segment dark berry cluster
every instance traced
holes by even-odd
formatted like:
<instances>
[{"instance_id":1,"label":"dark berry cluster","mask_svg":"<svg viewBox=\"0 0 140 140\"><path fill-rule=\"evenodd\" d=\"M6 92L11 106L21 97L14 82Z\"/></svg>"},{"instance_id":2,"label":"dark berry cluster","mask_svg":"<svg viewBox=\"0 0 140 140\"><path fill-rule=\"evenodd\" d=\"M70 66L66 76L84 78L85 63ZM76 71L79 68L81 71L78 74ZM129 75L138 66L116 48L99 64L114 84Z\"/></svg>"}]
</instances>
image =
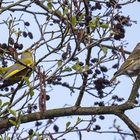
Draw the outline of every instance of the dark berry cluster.
<instances>
[{"instance_id":1,"label":"dark berry cluster","mask_svg":"<svg viewBox=\"0 0 140 140\"><path fill-rule=\"evenodd\" d=\"M130 17L128 16L126 17L121 15L117 15L114 17L114 21L115 20L121 24L121 25L130 26L131 25L130 22Z\"/></svg>"},{"instance_id":2,"label":"dark berry cluster","mask_svg":"<svg viewBox=\"0 0 140 140\"><path fill-rule=\"evenodd\" d=\"M111 67L115 69L119 67L119 63L117 63L113 65L113 66Z\"/></svg>"},{"instance_id":3,"label":"dark berry cluster","mask_svg":"<svg viewBox=\"0 0 140 140\"><path fill-rule=\"evenodd\" d=\"M33 35L32 32L26 31L28 32L24 31L22 33L23 37L26 37L24 38L29 37L31 39L33 39ZM30 23L28 22L24 22L25 27L28 26L30 26Z\"/></svg>"},{"instance_id":4,"label":"dark berry cluster","mask_svg":"<svg viewBox=\"0 0 140 140\"><path fill-rule=\"evenodd\" d=\"M37 105L34 105L28 104L27 109L27 113L32 113L32 111L37 109Z\"/></svg>"},{"instance_id":5,"label":"dark berry cluster","mask_svg":"<svg viewBox=\"0 0 140 140\"><path fill-rule=\"evenodd\" d=\"M94 10L101 10L102 6L101 6L100 2L96 2L94 6L91 7L92 12Z\"/></svg>"},{"instance_id":6,"label":"dark berry cluster","mask_svg":"<svg viewBox=\"0 0 140 140\"><path fill-rule=\"evenodd\" d=\"M62 54L62 60L66 60L68 55L68 54L69 53L65 52L63 53Z\"/></svg>"},{"instance_id":7,"label":"dark berry cluster","mask_svg":"<svg viewBox=\"0 0 140 140\"><path fill-rule=\"evenodd\" d=\"M29 135L33 135L34 132L33 129L30 129L28 132Z\"/></svg>"},{"instance_id":8,"label":"dark berry cluster","mask_svg":"<svg viewBox=\"0 0 140 140\"><path fill-rule=\"evenodd\" d=\"M125 36L125 30L122 24L118 23L114 25L113 29L114 35L114 39L117 40L123 39Z\"/></svg>"},{"instance_id":9,"label":"dark berry cluster","mask_svg":"<svg viewBox=\"0 0 140 140\"><path fill-rule=\"evenodd\" d=\"M26 26L30 26L30 23L28 22L24 22L25 27Z\"/></svg>"},{"instance_id":10,"label":"dark berry cluster","mask_svg":"<svg viewBox=\"0 0 140 140\"><path fill-rule=\"evenodd\" d=\"M112 98L114 101L120 102L124 101L124 98L118 97L117 95L113 95Z\"/></svg>"},{"instance_id":11,"label":"dark berry cluster","mask_svg":"<svg viewBox=\"0 0 140 140\"><path fill-rule=\"evenodd\" d=\"M105 106L104 102L102 101L98 102L94 102L94 105L99 106Z\"/></svg>"},{"instance_id":12,"label":"dark berry cluster","mask_svg":"<svg viewBox=\"0 0 140 140\"><path fill-rule=\"evenodd\" d=\"M14 44L14 48L17 49L22 50L23 48L23 44L15 43Z\"/></svg>"},{"instance_id":13,"label":"dark berry cluster","mask_svg":"<svg viewBox=\"0 0 140 140\"><path fill-rule=\"evenodd\" d=\"M23 31L22 33L23 37L25 37L26 39L27 35L30 39L33 39L33 34L31 32L27 32Z\"/></svg>"},{"instance_id":14,"label":"dark berry cluster","mask_svg":"<svg viewBox=\"0 0 140 140\"><path fill-rule=\"evenodd\" d=\"M114 23L113 27L112 31L113 29L114 34L114 38L115 40L119 40L125 37L125 31L124 26L131 26L130 21L130 20L129 16L125 17L126 16L116 15L114 18L114 22L118 22L116 23Z\"/></svg>"},{"instance_id":15,"label":"dark berry cluster","mask_svg":"<svg viewBox=\"0 0 140 140\"><path fill-rule=\"evenodd\" d=\"M106 2L106 5L109 9L111 7L120 9L121 7L116 0L108 0L110 1Z\"/></svg>"},{"instance_id":16,"label":"dark berry cluster","mask_svg":"<svg viewBox=\"0 0 140 140\"><path fill-rule=\"evenodd\" d=\"M37 127L43 124L41 123L43 122L36 121L35 126L37 126Z\"/></svg>"},{"instance_id":17,"label":"dark berry cluster","mask_svg":"<svg viewBox=\"0 0 140 140\"><path fill-rule=\"evenodd\" d=\"M99 125L94 125L96 126L92 129L95 131L97 131L101 129L101 126Z\"/></svg>"},{"instance_id":18,"label":"dark berry cluster","mask_svg":"<svg viewBox=\"0 0 140 140\"><path fill-rule=\"evenodd\" d=\"M1 46L3 50L9 50L10 49L11 51L11 48L22 50L23 48L23 44L22 44L15 42L13 38L11 37L9 37L8 42L8 44L4 43L0 45Z\"/></svg>"},{"instance_id":19,"label":"dark berry cluster","mask_svg":"<svg viewBox=\"0 0 140 140\"><path fill-rule=\"evenodd\" d=\"M103 90L106 86L110 85L110 83L107 79L101 78L99 78L95 80L94 81L95 88L98 92L98 96L101 98L103 98L103 92L104 94Z\"/></svg>"}]
</instances>

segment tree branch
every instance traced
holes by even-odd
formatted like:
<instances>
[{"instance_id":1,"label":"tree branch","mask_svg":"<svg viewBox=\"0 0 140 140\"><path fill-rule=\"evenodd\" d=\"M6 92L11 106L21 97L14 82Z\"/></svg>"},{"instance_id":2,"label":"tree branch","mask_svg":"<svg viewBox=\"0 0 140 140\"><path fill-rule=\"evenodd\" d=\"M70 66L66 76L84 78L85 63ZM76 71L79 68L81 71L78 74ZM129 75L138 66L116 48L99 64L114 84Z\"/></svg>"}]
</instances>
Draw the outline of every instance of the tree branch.
<instances>
[{"instance_id":1,"label":"tree branch","mask_svg":"<svg viewBox=\"0 0 140 140\"><path fill-rule=\"evenodd\" d=\"M38 112L29 114L22 116L20 116L21 125L22 123L26 123L39 120L47 119L51 119L55 117L59 117L80 115L92 115L109 114L109 115L112 114L117 115L124 110L127 110L132 108L129 106L124 105L121 105L117 106L111 106L95 107L73 107L63 108L48 110L45 112ZM9 122L9 119L13 119L11 118L3 120L0 121L0 130L11 126L13 125ZM14 120L16 120L15 117Z\"/></svg>"},{"instance_id":2,"label":"tree branch","mask_svg":"<svg viewBox=\"0 0 140 140\"><path fill-rule=\"evenodd\" d=\"M140 128L135 125L125 114L121 113L122 114L118 114L118 115L127 125L130 129L136 136L135 135L136 140L137 140L137 137L140 138Z\"/></svg>"}]
</instances>

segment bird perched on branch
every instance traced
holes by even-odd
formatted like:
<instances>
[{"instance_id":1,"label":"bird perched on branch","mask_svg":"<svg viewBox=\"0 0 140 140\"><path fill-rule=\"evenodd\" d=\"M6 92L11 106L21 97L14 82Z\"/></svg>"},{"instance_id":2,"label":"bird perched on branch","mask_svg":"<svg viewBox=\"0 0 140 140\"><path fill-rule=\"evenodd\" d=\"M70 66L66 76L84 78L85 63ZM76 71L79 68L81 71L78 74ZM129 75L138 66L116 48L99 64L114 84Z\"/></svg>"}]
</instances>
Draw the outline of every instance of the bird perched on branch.
<instances>
[{"instance_id":1,"label":"bird perched on branch","mask_svg":"<svg viewBox=\"0 0 140 140\"><path fill-rule=\"evenodd\" d=\"M29 51L25 51L21 54L21 58L17 60L17 62L11 66L10 67L0 68L0 75L1 79L0 81L4 83L1 86L0 84L0 88L3 88L14 84L20 82L23 78L24 77L29 77L31 75L33 66L34 64L33 55L32 57L32 52L28 50Z\"/></svg>"},{"instance_id":2,"label":"bird perched on branch","mask_svg":"<svg viewBox=\"0 0 140 140\"><path fill-rule=\"evenodd\" d=\"M117 72L115 73L113 77L110 81L111 82L113 82L116 78L117 77L121 75L127 75L131 77L136 76L140 73L140 43L138 43L132 52L126 60L121 66Z\"/></svg>"}]
</instances>

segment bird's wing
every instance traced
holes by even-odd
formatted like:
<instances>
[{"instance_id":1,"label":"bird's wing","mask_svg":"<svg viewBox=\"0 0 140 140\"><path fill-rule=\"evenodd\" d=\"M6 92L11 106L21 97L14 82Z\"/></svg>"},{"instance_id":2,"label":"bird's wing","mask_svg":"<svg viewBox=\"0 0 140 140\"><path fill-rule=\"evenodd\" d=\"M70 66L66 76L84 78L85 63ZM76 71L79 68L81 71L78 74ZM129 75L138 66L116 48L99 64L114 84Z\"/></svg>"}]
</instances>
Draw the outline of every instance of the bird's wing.
<instances>
[{"instance_id":1,"label":"bird's wing","mask_svg":"<svg viewBox=\"0 0 140 140\"><path fill-rule=\"evenodd\" d=\"M140 59L140 51L136 50L132 52L127 59L128 60L129 60L136 59L134 60Z\"/></svg>"},{"instance_id":2,"label":"bird's wing","mask_svg":"<svg viewBox=\"0 0 140 140\"><path fill-rule=\"evenodd\" d=\"M3 73L2 81L7 80L13 76L17 77L15 76L18 75L23 74L19 72L22 72L24 69L26 72L26 67L27 69L26 65L30 67L31 66L33 66L34 62L32 57L32 53L28 52L26 52L21 55L21 59L19 59L19 62L21 62L21 63L17 63L11 66L9 70L4 74Z\"/></svg>"},{"instance_id":3,"label":"bird's wing","mask_svg":"<svg viewBox=\"0 0 140 140\"><path fill-rule=\"evenodd\" d=\"M130 59L132 60L127 59L127 61L126 61L122 64L120 68L115 75L118 75L116 76L120 75L126 71L128 67L134 63L134 60Z\"/></svg>"},{"instance_id":4,"label":"bird's wing","mask_svg":"<svg viewBox=\"0 0 140 140\"><path fill-rule=\"evenodd\" d=\"M5 68L1 67L0 68L0 75L2 75L6 73L11 67L3 67Z\"/></svg>"},{"instance_id":5,"label":"bird's wing","mask_svg":"<svg viewBox=\"0 0 140 140\"><path fill-rule=\"evenodd\" d=\"M5 73L3 77L3 82L6 78L7 79L21 71L26 68L26 67L20 64L13 64L15 65L11 66L11 68Z\"/></svg>"}]
</instances>

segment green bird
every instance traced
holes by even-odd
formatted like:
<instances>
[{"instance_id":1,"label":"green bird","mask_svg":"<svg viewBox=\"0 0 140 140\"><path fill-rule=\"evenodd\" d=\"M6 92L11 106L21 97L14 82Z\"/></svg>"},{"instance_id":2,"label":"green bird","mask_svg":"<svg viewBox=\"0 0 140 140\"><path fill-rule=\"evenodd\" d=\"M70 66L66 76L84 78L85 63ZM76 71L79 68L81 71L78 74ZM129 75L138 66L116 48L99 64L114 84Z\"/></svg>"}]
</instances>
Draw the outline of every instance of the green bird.
<instances>
[{"instance_id":1,"label":"green bird","mask_svg":"<svg viewBox=\"0 0 140 140\"><path fill-rule=\"evenodd\" d=\"M131 77L137 76L140 72L140 43L138 43L132 52L126 60L121 66L117 72L115 73L113 77L110 81L111 82L113 82L116 78L117 77L121 75L127 75Z\"/></svg>"},{"instance_id":2,"label":"green bird","mask_svg":"<svg viewBox=\"0 0 140 140\"><path fill-rule=\"evenodd\" d=\"M31 73L32 73L32 69L34 64L33 55L32 57L32 52L30 51L24 51L21 55L21 57L16 63L9 67L4 68L0 68L1 82L3 82L2 86L1 84L0 87L1 88L3 88L14 84L20 82L23 78L24 77L30 77Z\"/></svg>"}]
</instances>

